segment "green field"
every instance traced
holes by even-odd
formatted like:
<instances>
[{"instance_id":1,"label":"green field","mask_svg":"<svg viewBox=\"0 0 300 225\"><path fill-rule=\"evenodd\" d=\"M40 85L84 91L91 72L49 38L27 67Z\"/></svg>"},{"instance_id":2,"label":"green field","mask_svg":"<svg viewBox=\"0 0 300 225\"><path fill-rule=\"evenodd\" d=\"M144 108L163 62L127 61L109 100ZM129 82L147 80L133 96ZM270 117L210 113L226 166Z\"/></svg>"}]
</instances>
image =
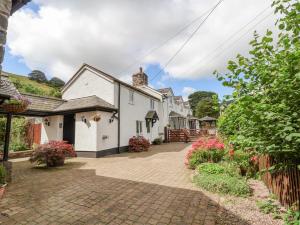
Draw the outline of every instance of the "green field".
<instances>
[{"instance_id":1,"label":"green field","mask_svg":"<svg viewBox=\"0 0 300 225\"><path fill-rule=\"evenodd\" d=\"M52 87L45 83L40 83L36 81L32 80L31 80L26 76L18 75L10 73L5 72L1 72L4 74L8 76L10 80L16 87L21 93L28 93L42 96L61 97L60 89Z\"/></svg>"}]
</instances>

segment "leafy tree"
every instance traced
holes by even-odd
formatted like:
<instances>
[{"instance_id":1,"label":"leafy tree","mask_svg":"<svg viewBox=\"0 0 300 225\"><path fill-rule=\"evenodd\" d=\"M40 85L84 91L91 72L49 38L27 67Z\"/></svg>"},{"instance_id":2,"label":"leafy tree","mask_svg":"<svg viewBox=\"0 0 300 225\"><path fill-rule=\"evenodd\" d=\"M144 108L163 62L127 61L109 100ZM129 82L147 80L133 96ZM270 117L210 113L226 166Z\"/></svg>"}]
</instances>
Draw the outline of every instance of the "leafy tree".
<instances>
[{"instance_id":1,"label":"leafy tree","mask_svg":"<svg viewBox=\"0 0 300 225\"><path fill-rule=\"evenodd\" d=\"M54 77L49 80L49 84L54 87L58 87L59 88L64 86L65 84L65 82L59 78L58 77Z\"/></svg>"},{"instance_id":2,"label":"leafy tree","mask_svg":"<svg viewBox=\"0 0 300 225\"><path fill-rule=\"evenodd\" d=\"M201 118L205 116L218 117L219 112L219 108L218 99L217 95L213 95L211 98L209 97L201 99L198 103L196 107L196 111L195 115L199 118Z\"/></svg>"},{"instance_id":3,"label":"leafy tree","mask_svg":"<svg viewBox=\"0 0 300 225\"><path fill-rule=\"evenodd\" d=\"M277 37L273 39L273 33L269 30L261 38L255 31L254 36L254 40L249 43L252 47L249 58L238 55L235 61L229 61L227 67L230 72L224 75L217 74L218 79L223 81L223 85L235 88L232 96L233 101L226 109L219 120L219 130L222 135L227 137L235 146L244 150L254 151L255 154L268 154L275 159L275 168L290 165L300 165L300 72L300 2L291 0L275 0L272 5L275 9L275 13L279 15L276 25L280 31Z\"/></svg>"},{"instance_id":4,"label":"leafy tree","mask_svg":"<svg viewBox=\"0 0 300 225\"><path fill-rule=\"evenodd\" d=\"M47 81L46 75L41 71L37 70L33 70L32 72L28 74L29 79L34 80L40 83L46 83Z\"/></svg>"},{"instance_id":5,"label":"leafy tree","mask_svg":"<svg viewBox=\"0 0 300 225\"><path fill-rule=\"evenodd\" d=\"M188 98L189 102L191 106L192 112L193 110L193 115L196 115L196 109L199 102L204 99L208 98L212 99L212 96L217 95L215 92L202 91L198 91L196 92L195 92L189 95Z\"/></svg>"}]
</instances>

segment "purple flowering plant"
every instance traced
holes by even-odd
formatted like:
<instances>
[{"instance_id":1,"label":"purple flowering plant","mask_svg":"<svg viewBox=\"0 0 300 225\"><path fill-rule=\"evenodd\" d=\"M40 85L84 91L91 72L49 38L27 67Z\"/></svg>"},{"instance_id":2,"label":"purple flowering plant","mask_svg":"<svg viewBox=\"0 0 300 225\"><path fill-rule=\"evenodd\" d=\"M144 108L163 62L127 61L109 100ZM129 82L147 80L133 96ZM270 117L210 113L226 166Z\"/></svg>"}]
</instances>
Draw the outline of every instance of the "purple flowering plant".
<instances>
[{"instance_id":1,"label":"purple flowering plant","mask_svg":"<svg viewBox=\"0 0 300 225\"><path fill-rule=\"evenodd\" d=\"M21 95L14 95L12 98L5 101L5 104L20 105L30 105L31 103L31 101L27 98Z\"/></svg>"}]
</instances>

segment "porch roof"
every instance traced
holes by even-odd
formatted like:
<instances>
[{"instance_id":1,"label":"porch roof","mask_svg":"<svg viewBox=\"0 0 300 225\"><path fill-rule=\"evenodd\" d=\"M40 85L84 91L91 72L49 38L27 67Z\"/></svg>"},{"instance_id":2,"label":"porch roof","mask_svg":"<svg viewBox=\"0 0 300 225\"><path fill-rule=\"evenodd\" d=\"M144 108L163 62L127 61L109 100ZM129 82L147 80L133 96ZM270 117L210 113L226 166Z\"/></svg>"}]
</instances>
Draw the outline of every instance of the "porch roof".
<instances>
[{"instance_id":1,"label":"porch roof","mask_svg":"<svg viewBox=\"0 0 300 225\"><path fill-rule=\"evenodd\" d=\"M216 121L217 119L212 117L206 116L198 120L203 121Z\"/></svg>"},{"instance_id":2,"label":"porch roof","mask_svg":"<svg viewBox=\"0 0 300 225\"><path fill-rule=\"evenodd\" d=\"M172 111L169 113L169 117L175 117L184 118L184 116L176 112Z\"/></svg>"},{"instance_id":3,"label":"porch roof","mask_svg":"<svg viewBox=\"0 0 300 225\"><path fill-rule=\"evenodd\" d=\"M158 116L156 111L152 110L150 111L148 111L145 117L145 119L158 119Z\"/></svg>"},{"instance_id":4,"label":"porch roof","mask_svg":"<svg viewBox=\"0 0 300 225\"><path fill-rule=\"evenodd\" d=\"M58 107L54 109L54 112L75 111L78 110L82 111L86 110L90 111L92 109L106 111L116 111L117 109L115 106L98 97L94 95L92 96L85 97L74 99L73 99L66 101L62 104L58 106Z\"/></svg>"}]
</instances>

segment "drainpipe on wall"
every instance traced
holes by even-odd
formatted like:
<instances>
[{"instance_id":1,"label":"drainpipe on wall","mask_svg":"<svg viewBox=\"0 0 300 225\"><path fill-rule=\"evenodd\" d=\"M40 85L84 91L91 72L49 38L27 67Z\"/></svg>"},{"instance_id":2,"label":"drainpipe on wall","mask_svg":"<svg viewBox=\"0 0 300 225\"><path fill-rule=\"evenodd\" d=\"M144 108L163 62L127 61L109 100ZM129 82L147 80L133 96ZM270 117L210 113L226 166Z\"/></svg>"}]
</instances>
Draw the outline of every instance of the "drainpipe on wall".
<instances>
[{"instance_id":1,"label":"drainpipe on wall","mask_svg":"<svg viewBox=\"0 0 300 225\"><path fill-rule=\"evenodd\" d=\"M121 115L121 111L120 107L121 105L120 101L121 103L120 99L121 93L120 94L121 90L121 86L119 82L118 85L118 142L117 153L120 154L120 125Z\"/></svg>"}]
</instances>

